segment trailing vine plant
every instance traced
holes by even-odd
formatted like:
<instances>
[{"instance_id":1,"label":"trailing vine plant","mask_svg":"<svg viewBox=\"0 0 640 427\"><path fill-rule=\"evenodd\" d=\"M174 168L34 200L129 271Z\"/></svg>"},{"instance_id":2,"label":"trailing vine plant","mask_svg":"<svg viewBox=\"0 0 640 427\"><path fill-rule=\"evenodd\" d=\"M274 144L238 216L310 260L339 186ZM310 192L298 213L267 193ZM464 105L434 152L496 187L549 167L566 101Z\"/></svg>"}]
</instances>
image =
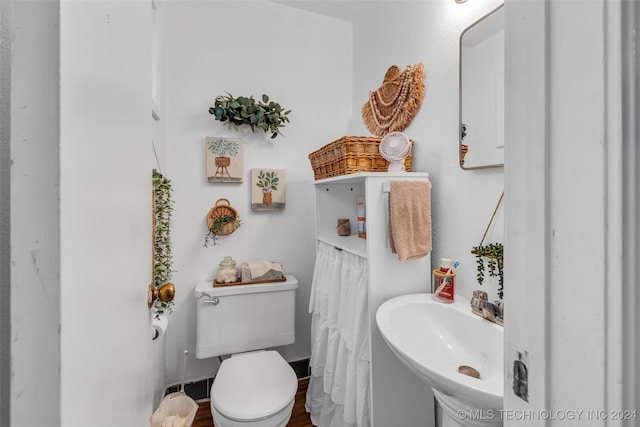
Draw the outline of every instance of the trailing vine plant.
<instances>
[{"instance_id":1,"label":"trailing vine plant","mask_svg":"<svg viewBox=\"0 0 640 427\"><path fill-rule=\"evenodd\" d=\"M172 188L170 181L154 168L152 172L154 214L153 221L153 283L156 288L160 288L164 284L170 282L172 275L172 259L171 232L170 228L173 209ZM154 302L153 307L154 313L156 318L163 314L172 312L173 302L165 302L158 299Z\"/></svg>"},{"instance_id":2,"label":"trailing vine plant","mask_svg":"<svg viewBox=\"0 0 640 427\"><path fill-rule=\"evenodd\" d=\"M502 243L492 243L487 245L480 245L473 248L472 252L476 257L477 272L476 276L477 282L481 285L483 284L485 277L485 271L488 271L490 277L498 277L498 295L500 299L503 299L503 289L504 285L503 268L504 265L503 260L504 249ZM487 262L485 266L485 256L487 258Z\"/></svg>"},{"instance_id":3,"label":"trailing vine plant","mask_svg":"<svg viewBox=\"0 0 640 427\"><path fill-rule=\"evenodd\" d=\"M218 246L218 234L226 224L235 224L237 229L241 224L239 218L235 215L218 215L212 222L208 232L205 236L203 247L207 248L211 246Z\"/></svg>"}]
</instances>

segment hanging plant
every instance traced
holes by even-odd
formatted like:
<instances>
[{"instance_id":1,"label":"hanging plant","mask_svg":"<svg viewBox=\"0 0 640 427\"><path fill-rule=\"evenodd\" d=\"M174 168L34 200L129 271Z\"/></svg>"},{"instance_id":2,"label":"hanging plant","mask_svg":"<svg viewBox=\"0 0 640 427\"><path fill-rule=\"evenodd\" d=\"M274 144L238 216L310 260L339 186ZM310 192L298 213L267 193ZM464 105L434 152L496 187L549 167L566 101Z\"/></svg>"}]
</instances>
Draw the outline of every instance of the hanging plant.
<instances>
[{"instance_id":1,"label":"hanging plant","mask_svg":"<svg viewBox=\"0 0 640 427\"><path fill-rule=\"evenodd\" d=\"M217 241L219 235L227 235L233 233L241 225L239 216L236 210L232 207L227 199L218 199L215 206L210 210L207 216L207 226L209 231L205 236L204 247L216 246L218 245Z\"/></svg>"},{"instance_id":2,"label":"hanging plant","mask_svg":"<svg viewBox=\"0 0 640 427\"><path fill-rule=\"evenodd\" d=\"M492 224L504 196L504 191L503 191L496 206L479 245L472 248L471 253L476 254L477 273L476 277L479 285L483 284L485 277L485 258L489 259L486 266L490 277L498 277L498 297L503 300L503 289L504 285L503 268L503 259L504 249L502 243L494 243L486 245L483 244L489 230Z\"/></svg>"},{"instance_id":3,"label":"hanging plant","mask_svg":"<svg viewBox=\"0 0 640 427\"><path fill-rule=\"evenodd\" d=\"M170 181L155 169L152 172L153 194L153 207L154 211L153 222L153 284L157 289L171 280L172 274L172 253L170 228L173 209L173 201L171 197L172 189ZM172 313L173 301L166 302L159 299L154 301L153 307L156 318L165 312Z\"/></svg>"},{"instance_id":4,"label":"hanging plant","mask_svg":"<svg viewBox=\"0 0 640 427\"><path fill-rule=\"evenodd\" d=\"M238 217L234 215L220 215L212 221L210 226L209 231L205 236L204 247L207 248L211 246L218 246L218 235L227 234L221 232L227 225L231 225L231 226L236 228L240 226L240 221Z\"/></svg>"},{"instance_id":5,"label":"hanging plant","mask_svg":"<svg viewBox=\"0 0 640 427\"><path fill-rule=\"evenodd\" d=\"M503 259L504 249L502 243L492 243L487 245L480 245L473 248L472 252L476 257L477 273L476 278L479 285L483 284L485 277L485 272L488 268L489 277L498 277L498 295L500 299L503 299L503 287L504 283L503 272ZM487 262L485 266L485 258L487 258Z\"/></svg>"},{"instance_id":6,"label":"hanging plant","mask_svg":"<svg viewBox=\"0 0 640 427\"><path fill-rule=\"evenodd\" d=\"M271 132L271 140L281 135L280 128L285 127L285 123L289 123L289 115L292 110L286 110L278 103L273 101L265 94L262 95L261 101L256 101L253 96L248 97L240 96L236 98L227 92L227 95L222 95L215 98L214 102L214 106L209 108L208 112L215 117L215 119L223 123L236 128L243 125L248 125L254 133L258 128L266 132Z\"/></svg>"}]
</instances>

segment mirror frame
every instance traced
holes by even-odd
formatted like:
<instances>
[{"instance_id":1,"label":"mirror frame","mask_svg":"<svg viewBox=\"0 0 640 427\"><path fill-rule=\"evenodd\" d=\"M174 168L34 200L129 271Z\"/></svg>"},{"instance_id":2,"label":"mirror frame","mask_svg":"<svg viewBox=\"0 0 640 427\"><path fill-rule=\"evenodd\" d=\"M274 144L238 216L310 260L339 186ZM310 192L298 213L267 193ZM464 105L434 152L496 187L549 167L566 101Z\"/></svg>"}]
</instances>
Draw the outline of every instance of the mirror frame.
<instances>
[{"instance_id":1,"label":"mirror frame","mask_svg":"<svg viewBox=\"0 0 640 427\"><path fill-rule=\"evenodd\" d=\"M475 21L463 30L459 39L459 112L458 135L458 154L459 166L464 170L473 170L493 168L504 167L504 161L500 163L468 167L463 165L462 154L463 143L462 142L462 86L462 50L463 46L462 43L464 34L483 20L497 11L504 7L504 2Z\"/></svg>"}]
</instances>

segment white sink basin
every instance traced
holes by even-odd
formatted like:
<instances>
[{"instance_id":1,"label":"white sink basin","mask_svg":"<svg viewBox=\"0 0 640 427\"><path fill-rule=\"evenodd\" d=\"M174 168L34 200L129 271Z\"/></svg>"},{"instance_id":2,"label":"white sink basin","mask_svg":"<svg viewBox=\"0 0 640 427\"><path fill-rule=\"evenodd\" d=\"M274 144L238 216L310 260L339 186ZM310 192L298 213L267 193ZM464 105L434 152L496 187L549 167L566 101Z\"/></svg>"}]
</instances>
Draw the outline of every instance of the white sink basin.
<instances>
[{"instance_id":1,"label":"white sink basin","mask_svg":"<svg viewBox=\"0 0 640 427\"><path fill-rule=\"evenodd\" d=\"M451 304L444 304L433 300L432 294L412 294L393 298L382 304L377 311L376 320L382 335L389 346L402 362L415 374L436 390L458 400L466 407L497 410L503 408L503 328L472 313L468 300L456 295L456 301ZM459 373L458 368L463 365L477 369L480 375L479 379Z\"/></svg>"}]
</instances>

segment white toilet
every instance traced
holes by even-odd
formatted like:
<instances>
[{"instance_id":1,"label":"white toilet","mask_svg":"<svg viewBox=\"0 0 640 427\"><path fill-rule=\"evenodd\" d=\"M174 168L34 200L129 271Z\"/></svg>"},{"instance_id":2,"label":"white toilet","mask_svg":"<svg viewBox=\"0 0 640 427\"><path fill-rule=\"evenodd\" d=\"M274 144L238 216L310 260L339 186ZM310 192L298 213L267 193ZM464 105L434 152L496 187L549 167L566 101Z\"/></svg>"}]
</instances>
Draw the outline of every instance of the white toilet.
<instances>
[{"instance_id":1,"label":"white toilet","mask_svg":"<svg viewBox=\"0 0 640 427\"><path fill-rule=\"evenodd\" d=\"M290 419L298 384L296 374L287 362L276 351L264 349L290 344L295 341L295 293L299 282L292 276L286 276L287 281L258 284L213 287L211 282L201 282L196 285L194 295L197 299L196 346L196 358L200 359L226 355L232 355L221 363L211 389L211 410L215 427L284 427Z\"/></svg>"}]
</instances>

